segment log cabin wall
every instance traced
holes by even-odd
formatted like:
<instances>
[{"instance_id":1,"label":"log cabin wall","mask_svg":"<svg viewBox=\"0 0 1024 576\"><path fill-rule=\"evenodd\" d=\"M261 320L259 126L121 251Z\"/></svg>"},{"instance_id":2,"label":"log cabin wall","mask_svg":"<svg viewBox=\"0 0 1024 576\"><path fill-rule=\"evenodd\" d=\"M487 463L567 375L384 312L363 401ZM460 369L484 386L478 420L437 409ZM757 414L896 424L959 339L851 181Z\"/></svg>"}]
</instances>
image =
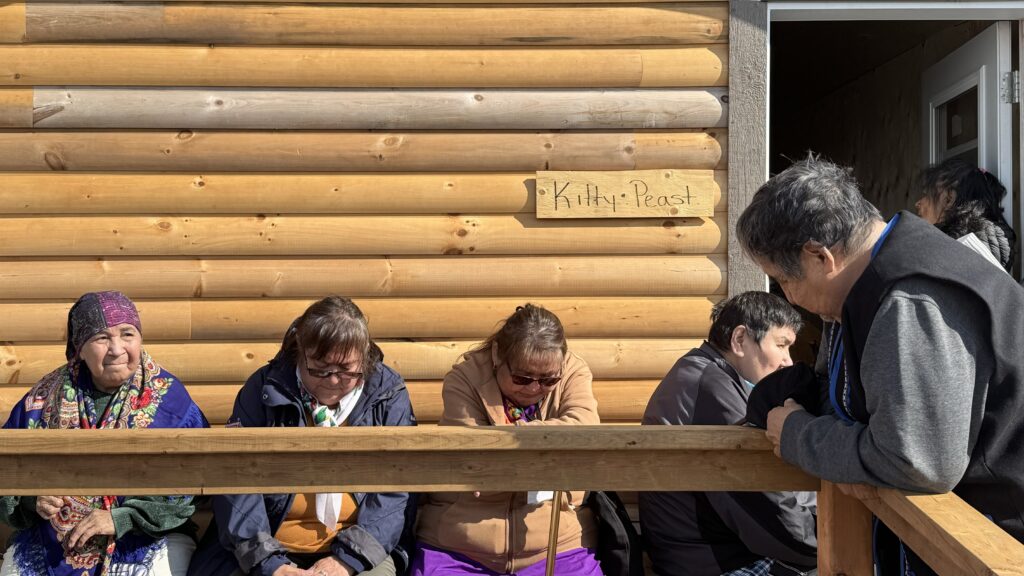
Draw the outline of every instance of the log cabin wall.
<instances>
[{"instance_id":1,"label":"log cabin wall","mask_svg":"<svg viewBox=\"0 0 1024 576\"><path fill-rule=\"evenodd\" d=\"M32 382L62 363L66 313L74 299L87 290L121 289L140 304L147 350L186 383L214 424L226 420L237 386L275 353L285 328L312 300L333 293L355 297L390 363L407 379L420 421L435 422L441 413L440 380L457 358L525 300L543 304L561 316L573 348L591 364L603 419L635 422L655 385L677 358L707 335L709 308L726 293L728 2L431 4L408 2L369 4L202 2L83 2L0 3L0 405L5 413ZM718 185L713 218L540 221L532 214L535 170L670 169L712 172Z\"/></svg>"}]
</instances>

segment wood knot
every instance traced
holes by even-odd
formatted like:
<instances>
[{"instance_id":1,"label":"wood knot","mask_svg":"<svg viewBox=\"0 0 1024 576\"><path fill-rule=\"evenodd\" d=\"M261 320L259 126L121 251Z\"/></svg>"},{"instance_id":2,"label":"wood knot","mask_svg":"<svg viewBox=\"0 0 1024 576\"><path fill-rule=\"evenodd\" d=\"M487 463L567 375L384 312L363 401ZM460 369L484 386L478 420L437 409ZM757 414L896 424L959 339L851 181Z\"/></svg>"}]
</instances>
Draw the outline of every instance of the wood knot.
<instances>
[{"instance_id":1,"label":"wood knot","mask_svg":"<svg viewBox=\"0 0 1024 576\"><path fill-rule=\"evenodd\" d=\"M44 161L51 170L60 171L68 170L61 156L54 152L46 152L44 155Z\"/></svg>"},{"instance_id":2,"label":"wood knot","mask_svg":"<svg viewBox=\"0 0 1024 576\"><path fill-rule=\"evenodd\" d=\"M250 352L245 354L246 359L251 360L252 360L256 357L255 356L253 353Z\"/></svg>"},{"instance_id":3,"label":"wood knot","mask_svg":"<svg viewBox=\"0 0 1024 576\"><path fill-rule=\"evenodd\" d=\"M479 102L484 100L484 96L481 94L475 94L474 97L475 100Z\"/></svg>"},{"instance_id":4,"label":"wood knot","mask_svg":"<svg viewBox=\"0 0 1024 576\"><path fill-rule=\"evenodd\" d=\"M157 224L157 225L159 229L166 231L171 229L172 227L171 223L166 221L162 221Z\"/></svg>"},{"instance_id":5,"label":"wood knot","mask_svg":"<svg viewBox=\"0 0 1024 576\"><path fill-rule=\"evenodd\" d=\"M14 80L18 80L21 79L22 75L20 73L16 73L12 75Z\"/></svg>"},{"instance_id":6,"label":"wood knot","mask_svg":"<svg viewBox=\"0 0 1024 576\"><path fill-rule=\"evenodd\" d=\"M553 148L553 144L551 142L547 142L544 144L544 148L549 150Z\"/></svg>"},{"instance_id":7,"label":"wood knot","mask_svg":"<svg viewBox=\"0 0 1024 576\"><path fill-rule=\"evenodd\" d=\"M727 94L723 95L720 98L723 103L728 104L729 102L729 95Z\"/></svg>"},{"instance_id":8,"label":"wood knot","mask_svg":"<svg viewBox=\"0 0 1024 576\"><path fill-rule=\"evenodd\" d=\"M628 145L624 147L624 152L627 154L633 154L634 150L634 146Z\"/></svg>"},{"instance_id":9,"label":"wood knot","mask_svg":"<svg viewBox=\"0 0 1024 576\"><path fill-rule=\"evenodd\" d=\"M399 138L394 136L392 136L385 139L384 138L383 144L386 146L393 146L399 143Z\"/></svg>"},{"instance_id":10,"label":"wood knot","mask_svg":"<svg viewBox=\"0 0 1024 576\"><path fill-rule=\"evenodd\" d=\"M206 185L205 181L201 178L198 178L193 181L193 186L198 188L202 188Z\"/></svg>"},{"instance_id":11,"label":"wood knot","mask_svg":"<svg viewBox=\"0 0 1024 576\"><path fill-rule=\"evenodd\" d=\"M468 231L465 228L461 228L457 230L456 235L460 237L464 237L468 235Z\"/></svg>"},{"instance_id":12,"label":"wood knot","mask_svg":"<svg viewBox=\"0 0 1024 576\"><path fill-rule=\"evenodd\" d=\"M662 225L666 229L671 229L675 227L675 222L671 220L665 220Z\"/></svg>"},{"instance_id":13,"label":"wood knot","mask_svg":"<svg viewBox=\"0 0 1024 576\"><path fill-rule=\"evenodd\" d=\"M11 359L6 362L7 367L8 366L13 366L17 364L17 361L13 359Z\"/></svg>"},{"instance_id":14,"label":"wood knot","mask_svg":"<svg viewBox=\"0 0 1024 576\"><path fill-rule=\"evenodd\" d=\"M180 140L187 140L191 139L194 135L193 131L187 130L183 130L178 133L176 137Z\"/></svg>"},{"instance_id":15,"label":"wood knot","mask_svg":"<svg viewBox=\"0 0 1024 576\"><path fill-rule=\"evenodd\" d=\"M464 254L462 250L458 248L448 248L443 251L444 256L445 255L459 255Z\"/></svg>"}]
</instances>

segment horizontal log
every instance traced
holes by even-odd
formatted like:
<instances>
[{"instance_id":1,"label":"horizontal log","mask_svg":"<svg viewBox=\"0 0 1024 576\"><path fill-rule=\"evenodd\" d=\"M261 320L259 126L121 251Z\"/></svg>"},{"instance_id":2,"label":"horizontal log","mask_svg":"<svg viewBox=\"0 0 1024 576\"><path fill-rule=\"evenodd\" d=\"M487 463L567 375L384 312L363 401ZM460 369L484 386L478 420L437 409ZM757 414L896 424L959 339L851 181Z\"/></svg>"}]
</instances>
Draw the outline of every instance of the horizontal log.
<instances>
[{"instance_id":1,"label":"horizontal log","mask_svg":"<svg viewBox=\"0 0 1024 576\"><path fill-rule=\"evenodd\" d=\"M558 256L431 258L386 257L341 259L319 258L261 259L84 259L44 260L0 259L0 299L74 299L88 291L120 289L133 298L178 298L203 297L248 298L271 297L318 298L335 292L353 297L376 296L414 297L519 296L697 296L725 294L727 287L726 257L661 255L657 256Z\"/></svg>"},{"instance_id":2,"label":"horizontal log","mask_svg":"<svg viewBox=\"0 0 1024 576\"><path fill-rule=\"evenodd\" d=\"M878 497L863 500L864 504L917 554L941 576L963 576L994 575L1017 576L1024 573L1024 546L955 494L951 493L934 495L914 494L892 489L878 489Z\"/></svg>"},{"instance_id":3,"label":"horizontal log","mask_svg":"<svg viewBox=\"0 0 1024 576\"><path fill-rule=\"evenodd\" d=\"M727 86L728 45L723 44L677 47L582 48L570 47L512 48L384 48L217 46L32 44L28 45L0 45L0 85L17 86L73 85L92 86L194 86L399 88L404 87L440 88L449 87L614 88Z\"/></svg>"},{"instance_id":4,"label":"horizontal log","mask_svg":"<svg viewBox=\"0 0 1024 576\"><path fill-rule=\"evenodd\" d=\"M20 128L31 127L33 123L33 90L29 88L0 88L0 128ZM0 23L4 13L0 13ZM0 11L5 7L0 4Z\"/></svg>"},{"instance_id":5,"label":"horizontal log","mask_svg":"<svg viewBox=\"0 0 1024 576\"><path fill-rule=\"evenodd\" d=\"M699 338L708 335L711 308L718 298L685 297L631 298L356 298L355 302L367 317L373 338L484 338L495 330L499 322L512 313L517 306L529 301L542 305L557 314L569 337L688 337ZM217 340L280 339L287 328L314 300L308 299L261 299L217 300L136 300L148 340ZM60 302L0 301L0 341L65 341L67 314L73 302L66 300Z\"/></svg>"},{"instance_id":6,"label":"horizontal log","mask_svg":"<svg viewBox=\"0 0 1024 576\"><path fill-rule=\"evenodd\" d=\"M280 348L280 342L149 342L145 346L155 360L184 381L243 382L256 370L276 355ZM700 344L702 340L688 339L570 339L569 348L587 362L596 379L661 379L680 356ZM464 352L478 344L479 340L433 341L392 341L380 340L379 344L384 353L386 363L407 379L442 379ZM44 344L8 343L0 347L0 383L15 384L30 384L65 363L64 346L58 343Z\"/></svg>"},{"instance_id":7,"label":"horizontal log","mask_svg":"<svg viewBox=\"0 0 1024 576\"><path fill-rule=\"evenodd\" d=\"M642 418L648 400L658 384L659 380L600 380L594 382L593 389L602 422L627 422L638 423ZM224 425L232 413L234 401L242 383L187 383L189 393L212 425ZM438 423L443 411L443 405L440 381L413 381L407 383L413 409L420 424ZM24 386L0 387L0 423L29 389Z\"/></svg>"},{"instance_id":8,"label":"horizontal log","mask_svg":"<svg viewBox=\"0 0 1024 576\"><path fill-rule=\"evenodd\" d=\"M284 4L270 7L260 4L192 3L130 3L34 2L21 5L21 27L1 30L0 42L66 43L71 42L166 42L200 44L269 45L467 46L482 45L660 45L721 43L728 39L728 8L725 2L706 4L685 3L639 4L624 6L373 6Z\"/></svg>"},{"instance_id":9,"label":"horizontal log","mask_svg":"<svg viewBox=\"0 0 1024 576\"><path fill-rule=\"evenodd\" d=\"M714 218L620 219L599 221L540 220L528 215L432 216L206 216L160 217L97 216L7 217L0 229L0 256L216 256L360 255L555 254L700 254L726 252L725 215L721 213Z\"/></svg>"},{"instance_id":10,"label":"horizontal log","mask_svg":"<svg viewBox=\"0 0 1024 576\"><path fill-rule=\"evenodd\" d=\"M763 431L734 427L642 427L563 426L553 427L314 428L175 430L8 430L0 450L0 483L10 495L86 493L119 494L190 494L349 491L517 491L542 489L617 490L722 490L741 491L816 490L820 482L774 456Z\"/></svg>"},{"instance_id":11,"label":"horizontal log","mask_svg":"<svg viewBox=\"0 0 1024 576\"><path fill-rule=\"evenodd\" d=\"M407 172L581 170L686 169L724 169L726 164L726 129L707 131L504 132L430 132L392 133L295 131L291 132L155 132L142 131L0 132L0 170L186 171L216 171Z\"/></svg>"},{"instance_id":12,"label":"horizontal log","mask_svg":"<svg viewBox=\"0 0 1024 576\"><path fill-rule=\"evenodd\" d=\"M459 90L276 89L129 88L43 88L7 89L32 91L32 98L24 103L32 110L7 109L1 122L9 127L67 129L71 128L192 129L381 130L464 129L655 129L720 128L727 124L727 95L724 89L561 90ZM30 120L28 124L15 125L15 119Z\"/></svg>"},{"instance_id":13,"label":"horizontal log","mask_svg":"<svg viewBox=\"0 0 1024 576\"><path fill-rule=\"evenodd\" d=\"M535 213L535 173L378 174L193 174L32 172L11 172L2 174L3 184L0 188L0 214L213 214L222 213L239 214L241 206L250 213L271 214L448 214ZM727 210L727 173L715 171L713 192L716 212ZM678 170L677 174L684 178L706 178L707 172Z\"/></svg>"},{"instance_id":14,"label":"horizontal log","mask_svg":"<svg viewBox=\"0 0 1024 576\"><path fill-rule=\"evenodd\" d=\"M26 40L26 6L24 2L10 2L8 3L0 4L0 42L22 42Z\"/></svg>"}]
</instances>

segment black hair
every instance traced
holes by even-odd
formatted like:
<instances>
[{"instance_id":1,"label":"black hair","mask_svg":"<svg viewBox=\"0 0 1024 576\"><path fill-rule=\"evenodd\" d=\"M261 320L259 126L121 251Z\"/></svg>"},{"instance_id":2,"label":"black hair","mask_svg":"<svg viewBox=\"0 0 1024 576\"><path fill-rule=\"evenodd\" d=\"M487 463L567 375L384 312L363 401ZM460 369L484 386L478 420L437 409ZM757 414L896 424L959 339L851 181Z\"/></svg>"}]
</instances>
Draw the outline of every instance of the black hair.
<instances>
[{"instance_id":1,"label":"black hair","mask_svg":"<svg viewBox=\"0 0 1024 576\"><path fill-rule=\"evenodd\" d=\"M921 175L922 195L930 199L935 206L942 207L942 193L949 194L950 204L943 209L936 224L944 232L955 238L974 232L986 242L998 260L1008 269L1012 266L1012 253L1016 240L1016 233L1004 218L1001 203L1007 194L1006 187L992 174L963 159L951 158L924 170ZM993 234L981 219L987 220L997 226L1001 234Z\"/></svg>"},{"instance_id":2,"label":"black hair","mask_svg":"<svg viewBox=\"0 0 1024 576\"><path fill-rule=\"evenodd\" d=\"M786 300L770 293L758 291L749 291L720 302L713 307L711 315L712 324L708 336L709 343L720 352L730 351L733 331L739 326L744 326L755 342L759 343L772 328L787 327L798 333L803 325L802 317Z\"/></svg>"}]
</instances>

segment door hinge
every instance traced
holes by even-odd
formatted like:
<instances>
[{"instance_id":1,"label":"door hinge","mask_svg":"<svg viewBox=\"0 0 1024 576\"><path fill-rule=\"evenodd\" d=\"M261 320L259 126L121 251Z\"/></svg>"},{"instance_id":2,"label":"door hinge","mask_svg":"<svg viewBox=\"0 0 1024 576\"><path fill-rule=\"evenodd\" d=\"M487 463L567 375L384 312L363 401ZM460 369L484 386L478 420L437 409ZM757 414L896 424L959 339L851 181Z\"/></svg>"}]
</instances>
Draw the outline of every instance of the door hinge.
<instances>
[{"instance_id":1,"label":"door hinge","mask_svg":"<svg viewBox=\"0 0 1024 576\"><path fill-rule=\"evenodd\" d=\"M1015 104L1020 102L1020 75L1018 70L1007 72L1002 75L1000 86L1001 100L1005 103Z\"/></svg>"}]
</instances>

